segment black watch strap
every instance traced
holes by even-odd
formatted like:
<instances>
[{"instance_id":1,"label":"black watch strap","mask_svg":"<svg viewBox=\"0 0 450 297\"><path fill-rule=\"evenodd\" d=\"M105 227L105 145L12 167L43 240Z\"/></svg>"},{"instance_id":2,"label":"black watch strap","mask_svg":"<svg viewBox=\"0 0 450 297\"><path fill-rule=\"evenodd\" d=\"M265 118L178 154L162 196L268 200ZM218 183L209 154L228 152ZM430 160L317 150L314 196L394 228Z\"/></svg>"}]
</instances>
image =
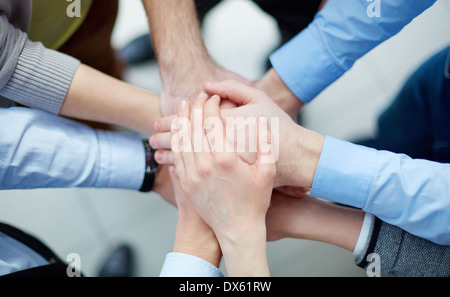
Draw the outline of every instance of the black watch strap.
<instances>
[{"instance_id":1,"label":"black watch strap","mask_svg":"<svg viewBox=\"0 0 450 297\"><path fill-rule=\"evenodd\" d=\"M150 145L148 140L143 140L145 151L146 164L145 165L145 171L143 183L141 187L140 192L148 192L152 191L156 177L158 171L161 165L157 163L154 158L155 151Z\"/></svg>"}]
</instances>

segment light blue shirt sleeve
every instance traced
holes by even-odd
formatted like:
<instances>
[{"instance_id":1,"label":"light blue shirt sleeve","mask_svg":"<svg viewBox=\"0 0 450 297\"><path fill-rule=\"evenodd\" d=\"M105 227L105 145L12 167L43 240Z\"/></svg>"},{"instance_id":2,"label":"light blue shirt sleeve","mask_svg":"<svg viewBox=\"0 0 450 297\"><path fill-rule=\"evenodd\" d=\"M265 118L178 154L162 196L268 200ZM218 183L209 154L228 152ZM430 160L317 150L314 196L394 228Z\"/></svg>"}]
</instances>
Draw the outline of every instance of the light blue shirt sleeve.
<instances>
[{"instance_id":1,"label":"light blue shirt sleeve","mask_svg":"<svg viewBox=\"0 0 450 297\"><path fill-rule=\"evenodd\" d=\"M210 263L202 259L192 255L181 253L172 252L172 253L167 254L163 267L160 274L160 277L223 277L222 273L217 267Z\"/></svg>"},{"instance_id":2,"label":"light blue shirt sleeve","mask_svg":"<svg viewBox=\"0 0 450 297\"><path fill-rule=\"evenodd\" d=\"M315 176L311 192L312 196L360 208L386 222L399 227L412 234L442 245L450 245L450 164L446 164L418 159L412 159L405 155L371 149L327 136L324 145Z\"/></svg>"},{"instance_id":3,"label":"light blue shirt sleeve","mask_svg":"<svg viewBox=\"0 0 450 297\"><path fill-rule=\"evenodd\" d=\"M313 22L304 30L270 56L271 62L274 68L283 81L295 95L305 103L312 101L316 96L353 66L357 60L378 45L396 34L416 17L434 4L437 0L376 0L372 1L364 0L329 0L325 6L316 16ZM380 17L373 16L375 1L379 4Z\"/></svg>"},{"instance_id":4,"label":"light blue shirt sleeve","mask_svg":"<svg viewBox=\"0 0 450 297\"><path fill-rule=\"evenodd\" d=\"M0 276L2 276L24 270L49 264L49 262L29 247L20 242L13 238L1 232L0 233Z\"/></svg>"},{"instance_id":5,"label":"light blue shirt sleeve","mask_svg":"<svg viewBox=\"0 0 450 297\"><path fill-rule=\"evenodd\" d=\"M11 108L0 108L0 190L17 189L85 187L96 188L115 188L137 190L141 187L143 181L145 166L145 154L142 142L138 135L95 130L83 124L41 111L27 108L15 107Z\"/></svg>"}]
</instances>

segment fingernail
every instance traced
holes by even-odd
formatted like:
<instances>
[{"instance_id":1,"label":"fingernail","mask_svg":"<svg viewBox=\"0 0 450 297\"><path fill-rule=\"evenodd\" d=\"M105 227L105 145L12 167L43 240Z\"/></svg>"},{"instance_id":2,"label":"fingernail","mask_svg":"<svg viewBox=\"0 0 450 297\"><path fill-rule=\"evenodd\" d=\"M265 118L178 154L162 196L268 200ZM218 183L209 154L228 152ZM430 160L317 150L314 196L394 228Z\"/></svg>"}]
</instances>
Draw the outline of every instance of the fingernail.
<instances>
[{"instance_id":1,"label":"fingernail","mask_svg":"<svg viewBox=\"0 0 450 297\"><path fill-rule=\"evenodd\" d=\"M153 137L151 137L149 141L151 147L155 149L156 145L156 143Z\"/></svg>"},{"instance_id":2,"label":"fingernail","mask_svg":"<svg viewBox=\"0 0 450 297\"><path fill-rule=\"evenodd\" d=\"M160 163L161 161L161 153L158 151L156 151L154 155L154 157L157 163Z\"/></svg>"}]
</instances>

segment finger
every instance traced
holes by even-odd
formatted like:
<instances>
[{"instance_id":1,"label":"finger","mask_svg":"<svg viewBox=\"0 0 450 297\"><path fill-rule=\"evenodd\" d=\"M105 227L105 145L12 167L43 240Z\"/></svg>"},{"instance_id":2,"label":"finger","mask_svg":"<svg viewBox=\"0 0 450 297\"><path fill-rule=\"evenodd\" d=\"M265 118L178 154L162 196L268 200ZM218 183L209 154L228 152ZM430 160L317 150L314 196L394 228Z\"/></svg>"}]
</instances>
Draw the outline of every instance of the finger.
<instances>
[{"instance_id":1,"label":"finger","mask_svg":"<svg viewBox=\"0 0 450 297\"><path fill-rule=\"evenodd\" d=\"M195 152L196 168L197 172L200 176L204 176L209 174L211 167L211 151L204 130L204 121L205 117L204 110L209 98L206 93L202 93L194 103L195 109L194 116L195 114L195 119L191 118L191 122L194 126L193 133L195 134L194 138L195 146Z\"/></svg>"},{"instance_id":2,"label":"finger","mask_svg":"<svg viewBox=\"0 0 450 297\"><path fill-rule=\"evenodd\" d=\"M195 163L195 157L193 153L193 146L191 136L190 110L190 105L185 99L178 105L178 116L176 119L176 131L175 135L177 135L175 140L178 144L179 151L182 159L184 163L184 167L186 171L192 170L193 166ZM172 137L172 149L173 147L174 137ZM175 161L175 154L174 156L174 163Z\"/></svg>"},{"instance_id":3,"label":"finger","mask_svg":"<svg viewBox=\"0 0 450 297\"><path fill-rule=\"evenodd\" d=\"M149 142L152 148L156 150L170 150L171 148L171 133L169 132L165 132L163 133L159 133L155 134L151 137Z\"/></svg>"},{"instance_id":4,"label":"finger","mask_svg":"<svg viewBox=\"0 0 450 297\"><path fill-rule=\"evenodd\" d=\"M155 152L155 161L162 165L170 165L174 164L173 153L171 150L159 150Z\"/></svg>"},{"instance_id":5,"label":"finger","mask_svg":"<svg viewBox=\"0 0 450 297\"><path fill-rule=\"evenodd\" d=\"M204 135L203 131L204 123L204 106L208 99L208 95L202 92L194 102L192 107L191 120L191 124L193 136L192 135L194 152L197 154L203 152L203 139Z\"/></svg>"},{"instance_id":6,"label":"finger","mask_svg":"<svg viewBox=\"0 0 450 297\"><path fill-rule=\"evenodd\" d=\"M234 103L228 100L222 100L220 104L220 108L221 110L226 109L230 109L238 107L237 104Z\"/></svg>"},{"instance_id":7,"label":"finger","mask_svg":"<svg viewBox=\"0 0 450 297\"><path fill-rule=\"evenodd\" d=\"M161 118L155 121L154 128L156 132L169 132L171 127L171 124L174 118L178 117L177 116L176 114L173 115Z\"/></svg>"},{"instance_id":8,"label":"finger","mask_svg":"<svg viewBox=\"0 0 450 297\"><path fill-rule=\"evenodd\" d=\"M233 80L226 80L228 81L216 82L209 82L205 83L204 88L206 92L213 95L215 94L223 99L227 99L233 103L240 105L245 105L254 102L255 99L259 97L259 93L262 92L257 89L249 86L240 82Z\"/></svg>"},{"instance_id":9,"label":"finger","mask_svg":"<svg viewBox=\"0 0 450 297\"><path fill-rule=\"evenodd\" d=\"M268 119L265 117L259 117L258 120L258 147L256 159L256 163L255 163L258 168L258 172L264 175L269 177L275 174L275 163L274 154L275 156L274 146L270 129L268 125Z\"/></svg>"},{"instance_id":10,"label":"finger","mask_svg":"<svg viewBox=\"0 0 450 297\"><path fill-rule=\"evenodd\" d=\"M227 139L225 126L221 117L220 104L221 100L219 96L215 95L207 102L207 106L205 106L205 117L207 117L208 123L205 123L205 127L210 129L206 129L205 133L207 137L212 153L213 158L217 165L224 167L230 167L237 160L237 156L234 151L234 144Z\"/></svg>"},{"instance_id":11,"label":"finger","mask_svg":"<svg viewBox=\"0 0 450 297\"><path fill-rule=\"evenodd\" d=\"M204 115L205 119L203 133L204 133L205 145L209 152L221 152L225 151L224 140L225 142L225 134L223 122L221 117L220 108L220 102L221 100L219 96L213 95L205 104L204 111Z\"/></svg>"},{"instance_id":12,"label":"finger","mask_svg":"<svg viewBox=\"0 0 450 297\"><path fill-rule=\"evenodd\" d=\"M174 204L176 205L179 210L183 205L183 201L185 197L177 171L176 167L174 165L170 165L168 169L170 178L172 183L173 191L174 189L175 199Z\"/></svg>"},{"instance_id":13,"label":"finger","mask_svg":"<svg viewBox=\"0 0 450 297\"><path fill-rule=\"evenodd\" d=\"M181 153L181 150L179 140L179 135L176 129L172 129L173 134L172 132L171 143L173 159L173 163L177 173L178 177L183 177L187 174L185 174L185 169L183 157ZM177 119L174 119L174 125L177 121Z\"/></svg>"}]
</instances>

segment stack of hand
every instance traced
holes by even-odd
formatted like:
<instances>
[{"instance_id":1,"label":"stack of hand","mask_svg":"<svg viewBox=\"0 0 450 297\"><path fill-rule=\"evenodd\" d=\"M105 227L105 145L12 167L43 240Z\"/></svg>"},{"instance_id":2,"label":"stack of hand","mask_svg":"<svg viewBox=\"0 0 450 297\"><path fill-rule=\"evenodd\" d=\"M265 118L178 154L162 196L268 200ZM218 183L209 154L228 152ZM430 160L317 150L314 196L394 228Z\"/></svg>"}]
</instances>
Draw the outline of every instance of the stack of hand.
<instances>
[{"instance_id":1,"label":"stack of hand","mask_svg":"<svg viewBox=\"0 0 450 297\"><path fill-rule=\"evenodd\" d=\"M311 187L324 139L323 136L299 126L263 92L237 81L225 81L205 84L205 93L201 94L191 107L187 101L182 101L178 107L178 114L156 121L155 128L158 132L149 141L157 151L155 158L159 163L168 165L174 186L179 215L174 252L182 252L200 257L218 266L222 253L229 276L269 276L266 251L266 241L289 237L300 237L330 242L330 234L334 233L337 239L331 243L353 250L364 214L360 211L340 208L307 196L307 189ZM326 217L331 221L344 218L356 222L354 232L349 227L343 232L337 232L327 224ZM220 108L221 100L228 100L235 104L235 108ZM245 129L244 138L239 137L238 129ZM241 118L244 127L239 127L237 118ZM304 166L295 166L299 161ZM245 145L240 144L244 139Z\"/></svg>"}]
</instances>

